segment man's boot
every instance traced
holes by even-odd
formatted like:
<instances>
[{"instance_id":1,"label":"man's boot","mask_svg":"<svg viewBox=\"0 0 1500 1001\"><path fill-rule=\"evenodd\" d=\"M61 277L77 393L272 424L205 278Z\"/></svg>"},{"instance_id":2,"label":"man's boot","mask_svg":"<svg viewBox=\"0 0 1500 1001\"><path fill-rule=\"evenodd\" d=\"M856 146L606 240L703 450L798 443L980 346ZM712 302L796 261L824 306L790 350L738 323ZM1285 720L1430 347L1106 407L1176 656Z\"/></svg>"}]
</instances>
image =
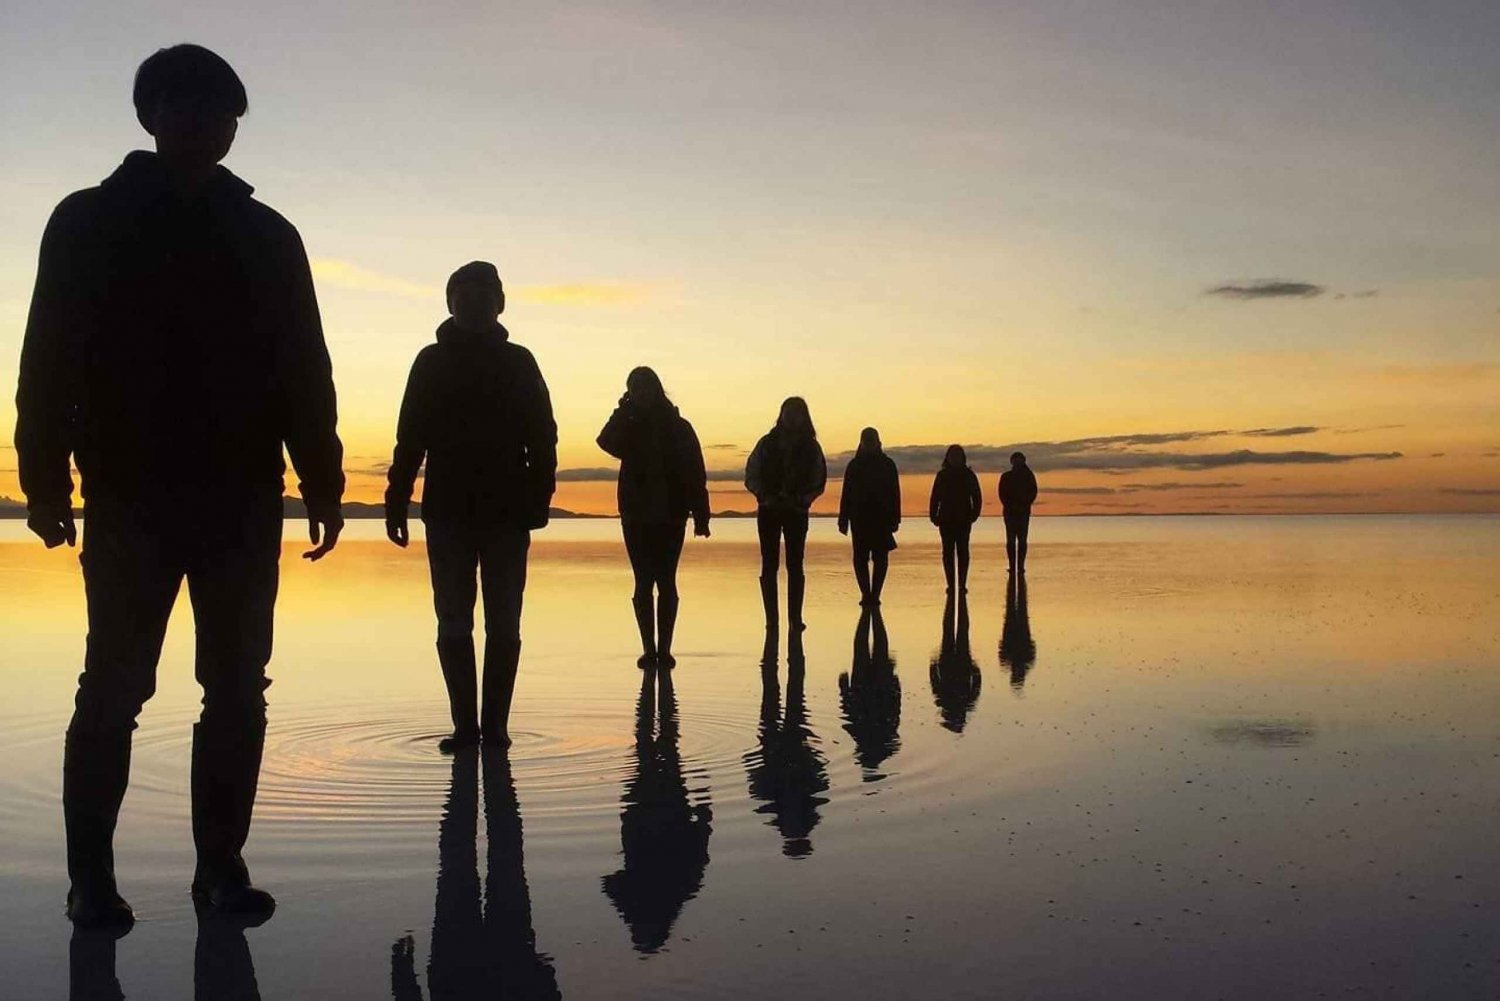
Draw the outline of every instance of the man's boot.
<instances>
[{"instance_id":1,"label":"man's boot","mask_svg":"<svg viewBox=\"0 0 1500 1001\"><path fill-rule=\"evenodd\" d=\"M133 924L134 914L116 888L112 842L118 814L128 782L132 738L129 728L99 733L70 729L65 740L63 792L67 864L70 882L67 904L67 915L79 928L125 930Z\"/></svg>"},{"instance_id":2,"label":"man's boot","mask_svg":"<svg viewBox=\"0 0 1500 1001\"><path fill-rule=\"evenodd\" d=\"M519 640L507 641L487 638L484 657L483 688L483 700L480 716L480 731L482 743L487 746L504 748L509 747L508 720L517 674L521 645Z\"/></svg>"},{"instance_id":3,"label":"man's boot","mask_svg":"<svg viewBox=\"0 0 1500 1001\"><path fill-rule=\"evenodd\" d=\"M478 713L478 686L474 643L472 635L439 638L436 645L441 669L449 703L453 730L450 735L439 742L439 749L445 753L477 745L479 738Z\"/></svg>"},{"instance_id":4,"label":"man's boot","mask_svg":"<svg viewBox=\"0 0 1500 1001\"><path fill-rule=\"evenodd\" d=\"M766 627L769 630L775 630L779 624L779 614L778 585L776 575L760 577L760 587L763 603Z\"/></svg>"},{"instance_id":5,"label":"man's boot","mask_svg":"<svg viewBox=\"0 0 1500 1001\"><path fill-rule=\"evenodd\" d=\"M798 633L805 629L802 613L805 587L805 574L788 574L788 607L789 633L794 634Z\"/></svg>"},{"instance_id":6,"label":"man's boot","mask_svg":"<svg viewBox=\"0 0 1500 1001\"><path fill-rule=\"evenodd\" d=\"M641 640L643 654L638 660L638 666L645 668L655 662L658 652L655 631L654 612L651 594L647 592L643 594L639 593L632 595L632 605Z\"/></svg>"},{"instance_id":7,"label":"man's boot","mask_svg":"<svg viewBox=\"0 0 1500 1001\"><path fill-rule=\"evenodd\" d=\"M662 667L669 668L675 666L676 661L671 652L672 644L679 604L679 597L675 592L671 594L659 594L657 600L657 610L658 661Z\"/></svg>"},{"instance_id":8,"label":"man's boot","mask_svg":"<svg viewBox=\"0 0 1500 1001\"><path fill-rule=\"evenodd\" d=\"M194 726L191 769L192 823L198 862L191 888L195 903L243 918L264 920L275 910L275 900L269 893L253 886L241 853L249 833L265 740L265 720L230 717L201 721Z\"/></svg>"}]
</instances>

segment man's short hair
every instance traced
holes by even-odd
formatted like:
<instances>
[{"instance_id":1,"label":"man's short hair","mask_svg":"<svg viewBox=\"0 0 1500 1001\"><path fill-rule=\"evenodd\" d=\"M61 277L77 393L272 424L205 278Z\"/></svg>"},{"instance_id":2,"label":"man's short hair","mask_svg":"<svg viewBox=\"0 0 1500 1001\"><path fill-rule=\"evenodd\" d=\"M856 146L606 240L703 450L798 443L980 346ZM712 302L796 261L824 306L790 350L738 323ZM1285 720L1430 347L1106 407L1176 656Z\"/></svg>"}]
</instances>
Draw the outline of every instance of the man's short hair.
<instances>
[{"instance_id":1,"label":"man's short hair","mask_svg":"<svg viewBox=\"0 0 1500 1001\"><path fill-rule=\"evenodd\" d=\"M1024 464L1026 460L1024 453L1018 451L1011 453L1010 460L1013 465Z\"/></svg>"},{"instance_id":2,"label":"man's short hair","mask_svg":"<svg viewBox=\"0 0 1500 1001\"><path fill-rule=\"evenodd\" d=\"M482 261L472 261L455 270L447 281L445 292L450 299L456 286L460 284L487 284L503 288L497 269L494 264Z\"/></svg>"},{"instance_id":3,"label":"man's short hair","mask_svg":"<svg viewBox=\"0 0 1500 1001\"><path fill-rule=\"evenodd\" d=\"M248 98L242 81L227 61L209 49L195 44L184 43L158 50L140 65L134 78L133 101L138 117L144 120L162 99L189 98L216 105L238 118L248 111Z\"/></svg>"}]
</instances>

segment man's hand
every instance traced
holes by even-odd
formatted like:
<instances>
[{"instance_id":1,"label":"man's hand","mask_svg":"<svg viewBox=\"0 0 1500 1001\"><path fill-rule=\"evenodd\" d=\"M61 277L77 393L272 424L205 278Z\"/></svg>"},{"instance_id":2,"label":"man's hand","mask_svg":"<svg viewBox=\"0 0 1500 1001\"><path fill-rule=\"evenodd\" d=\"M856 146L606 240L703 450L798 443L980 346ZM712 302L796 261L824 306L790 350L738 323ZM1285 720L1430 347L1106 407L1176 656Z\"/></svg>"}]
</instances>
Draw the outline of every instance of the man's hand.
<instances>
[{"instance_id":1,"label":"man's hand","mask_svg":"<svg viewBox=\"0 0 1500 1001\"><path fill-rule=\"evenodd\" d=\"M710 537L709 521L706 517L702 519L695 519L694 524L694 536L699 537L706 538Z\"/></svg>"},{"instance_id":2,"label":"man's hand","mask_svg":"<svg viewBox=\"0 0 1500 1001\"><path fill-rule=\"evenodd\" d=\"M309 539L315 548L303 554L303 558L316 562L322 558L335 548L344 523L338 504L308 504Z\"/></svg>"},{"instance_id":3,"label":"man's hand","mask_svg":"<svg viewBox=\"0 0 1500 1001\"><path fill-rule=\"evenodd\" d=\"M27 520L27 527L42 540L48 549L55 548L65 542L70 547L76 546L77 536L76 524L70 502L35 505L31 507Z\"/></svg>"},{"instance_id":4,"label":"man's hand","mask_svg":"<svg viewBox=\"0 0 1500 1001\"><path fill-rule=\"evenodd\" d=\"M838 521L838 530L841 535L848 535L849 525L848 520L844 518L840 518Z\"/></svg>"},{"instance_id":5,"label":"man's hand","mask_svg":"<svg viewBox=\"0 0 1500 1001\"><path fill-rule=\"evenodd\" d=\"M400 548L406 548L409 543L408 517L404 514L396 515L388 514L386 520L386 530L388 539Z\"/></svg>"}]
</instances>

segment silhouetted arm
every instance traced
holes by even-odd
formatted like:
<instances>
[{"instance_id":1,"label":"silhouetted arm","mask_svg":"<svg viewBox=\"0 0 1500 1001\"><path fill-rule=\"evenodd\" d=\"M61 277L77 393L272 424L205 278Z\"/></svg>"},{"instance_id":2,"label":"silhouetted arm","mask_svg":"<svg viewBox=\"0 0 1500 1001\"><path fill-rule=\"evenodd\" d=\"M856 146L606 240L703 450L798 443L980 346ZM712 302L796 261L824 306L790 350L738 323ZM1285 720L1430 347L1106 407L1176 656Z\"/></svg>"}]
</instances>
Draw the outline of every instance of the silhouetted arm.
<instances>
[{"instance_id":1,"label":"silhouetted arm","mask_svg":"<svg viewBox=\"0 0 1500 1001\"><path fill-rule=\"evenodd\" d=\"M851 468L856 467L857 459L851 459L845 468L844 474L841 480L841 488L837 520L838 528L841 534L846 534L851 520L854 493L857 488L857 468L856 475L851 477Z\"/></svg>"},{"instance_id":2,"label":"silhouetted arm","mask_svg":"<svg viewBox=\"0 0 1500 1001\"><path fill-rule=\"evenodd\" d=\"M967 470L967 485L969 498L970 522L977 521L982 511L983 503L982 492L977 475L971 470Z\"/></svg>"},{"instance_id":3,"label":"silhouetted arm","mask_svg":"<svg viewBox=\"0 0 1500 1001\"><path fill-rule=\"evenodd\" d=\"M928 517L933 524L939 524L940 508L940 487L943 477L943 470L940 469L934 478L930 493Z\"/></svg>"},{"instance_id":4,"label":"silhouetted arm","mask_svg":"<svg viewBox=\"0 0 1500 1001\"><path fill-rule=\"evenodd\" d=\"M807 508L820 496L825 492L827 481L827 470L826 459L820 445L814 440L812 444L815 458L809 471L811 475L808 491L798 498L800 506Z\"/></svg>"},{"instance_id":5,"label":"silhouetted arm","mask_svg":"<svg viewBox=\"0 0 1500 1001\"><path fill-rule=\"evenodd\" d=\"M285 444L300 482L299 489L312 519L337 518L345 482L342 469L343 447L337 433L336 391L311 274L303 244L295 229L283 221L282 276L285 282L286 310L277 332L277 376Z\"/></svg>"},{"instance_id":6,"label":"silhouetted arm","mask_svg":"<svg viewBox=\"0 0 1500 1001\"><path fill-rule=\"evenodd\" d=\"M618 459L624 459L629 446L633 421L633 415L628 405L622 401L613 412L595 441L604 452Z\"/></svg>"},{"instance_id":7,"label":"silhouetted arm","mask_svg":"<svg viewBox=\"0 0 1500 1001\"><path fill-rule=\"evenodd\" d=\"M416 478L429 446L430 422L434 356L427 350L414 360L400 407L393 457L387 475L388 483L385 498L387 524L407 519Z\"/></svg>"},{"instance_id":8,"label":"silhouetted arm","mask_svg":"<svg viewBox=\"0 0 1500 1001\"><path fill-rule=\"evenodd\" d=\"M531 510L528 527L539 528L548 524L550 503L556 487L557 452L557 430L548 389L540 370L530 352L524 352L527 368L522 374L523 410L523 442L526 450Z\"/></svg>"},{"instance_id":9,"label":"silhouetted arm","mask_svg":"<svg viewBox=\"0 0 1500 1001\"><path fill-rule=\"evenodd\" d=\"M1024 501L1025 506L1030 507L1036 499L1038 494L1038 485L1035 475L1028 470L1028 475L1022 485L1023 489Z\"/></svg>"},{"instance_id":10,"label":"silhouetted arm","mask_svg":"<svg viewBox=\"0 0 1500 1001\"><path fill-rule=\"evenodd\" d=\"M764 503L763 491L764 483L762 470L764 459L764 448L765 438L761 437L753 448L747 460L744 483L746 490L752 494L758 502Z\"/></svg>"},{"instance_id":11,"label":"silhouetted arm","mask_svg":"<svg viewBox=\"0 0 1500 1001\"><path fill-rule=\"evenodd\" d=\"M71 511L73 487L70 464L77 407L80 403L81 353L75 348L85 335L86 290L78 287L83 280L79 261L78 202L76 195L60 204L50 219L42 239L37 276L23 342L16 399L17 415L14 442L17 451L20 485L31 513L28 523L49 547L77 541Z\"/></svg>"},{"instance_id":12,"label":"silhouetted arm","mask_svg":"<svg viewBox=\"0 0 1500 1001\"><path fill-rule=\"evenodd\" d=\"M681 438L680 446L683 451L683 467L690 510L697 534L707 535L711 515L707 482L706 466L699 438L690 423L684 419L680 421Z\"/></svg>"},{"instance_id":13,"label":"silhouetted arm","mask_svg":"<svg viewBox=\"0 0 1500 1001\"><path fill-rule=\"evenodd\" d=\"M887 458L888 476L888 499L891 528L892 532L898 531L902 517L901 500L901 493L899 471L893 460Z\"/></svg>"}]
</instances>

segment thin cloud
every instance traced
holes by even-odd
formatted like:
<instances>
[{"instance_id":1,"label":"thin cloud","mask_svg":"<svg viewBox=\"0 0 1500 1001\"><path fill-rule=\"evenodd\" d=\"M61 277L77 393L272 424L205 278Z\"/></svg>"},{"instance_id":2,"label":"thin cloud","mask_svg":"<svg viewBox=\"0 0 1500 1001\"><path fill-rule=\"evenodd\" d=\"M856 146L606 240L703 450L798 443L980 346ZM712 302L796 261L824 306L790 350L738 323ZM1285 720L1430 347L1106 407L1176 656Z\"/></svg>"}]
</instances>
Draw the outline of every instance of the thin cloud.
<instances>
[{"instance_id":1,"label":"thin cloud","mask_svg":"<svg viewBox=\"0 0 1500 1001\"><path fill-rule=\"evenodd\" d=\"M1305 299L1320 296L1326 291L1326 287L1312 283L1279 279L1262 279L1244 282L1225 283L1206 290L1204 294L1224 298L1242 300L1280 299L1291 298Z\"/></svg>"},{"instance_id":2,"label":"thin cloud","mask_svg":"<svg viewBox=\"0 0 1500 1001\"><path fill-rule=\"evenodd\" d=\"M1438 492L1449 495L1487 497L1500 497L1500 488L1440 488Z\"/></svg>"},{"instance_id":3,"label":"thin cloud","mask_svg":"<svg viewBox=\"0 0 1500 1001\"><path fill-rule=\"evenodd\" d=\"M584 306L636 304L651 298L655 287L645 283L617 282L597 282L528 286L522 286L509 294L518 301L552 305Z\"/></svg>"},{"instance_id":4,"label":"thin cloud","mask_svg":"<svg viewBox=\"0 0 1500 1001\"><path fill-rule=\"evenodd\" d=\"M556 478L558 482L612 482L618 480L618 469L613 467L576 467L557 470ZM743 481L743 470L733 469L709 469L707 473L707 479L712 482Z\"/></svg>"},{"instance_id":5,"label":"thin cloud","mask_svg":"<svg viewBox=\"0 0 1500 1001\"><path fill-rule=\"evenodd\" d=\"M582 306L634 304L650 298L657 286L641 282L607 281L508 287L507 294L513 300L537 304ZM356 291L369 292L442 303L444 291L436 285L427 285L384 273L347 260L330 258L316 258L311 261L312 276L321 284Z\"/></svg>"},{"instance_id":6,"label":"thin cloud","mask_svg":"<svg viewBox=\"0 0 1500 1001\"><path fill-rule=\"evenodd\" d=\"M442 291L435 286L425 285L382 273L346 260L323 258L315 258L310 262L313 277L322 284L356 291L373 292L430 301L442 299Z\"/></svg>"},{"instance_id":7,"label":"thin cloud","mask_svg":"<svg viewBox=\"0 0 1500 1001\"><path fill-rule=\"evenodd\" d=\"M1240 432L1243 436L1258 437L1286 437L1306 435L1315 433L1324 429L1317 426L1290 426L1292 427L1251 429Z\"/></svg>"},{"instance_id":8,"label":"thin cloud","mask_svg":"<svg viewBox=\"0 0 1500 1001\"><path fill-rule=\"evenodd\" d=\"M740 450L742 446L731 443L717 443L703 446L704 450Z\"/></svg>"}]
</instances>

